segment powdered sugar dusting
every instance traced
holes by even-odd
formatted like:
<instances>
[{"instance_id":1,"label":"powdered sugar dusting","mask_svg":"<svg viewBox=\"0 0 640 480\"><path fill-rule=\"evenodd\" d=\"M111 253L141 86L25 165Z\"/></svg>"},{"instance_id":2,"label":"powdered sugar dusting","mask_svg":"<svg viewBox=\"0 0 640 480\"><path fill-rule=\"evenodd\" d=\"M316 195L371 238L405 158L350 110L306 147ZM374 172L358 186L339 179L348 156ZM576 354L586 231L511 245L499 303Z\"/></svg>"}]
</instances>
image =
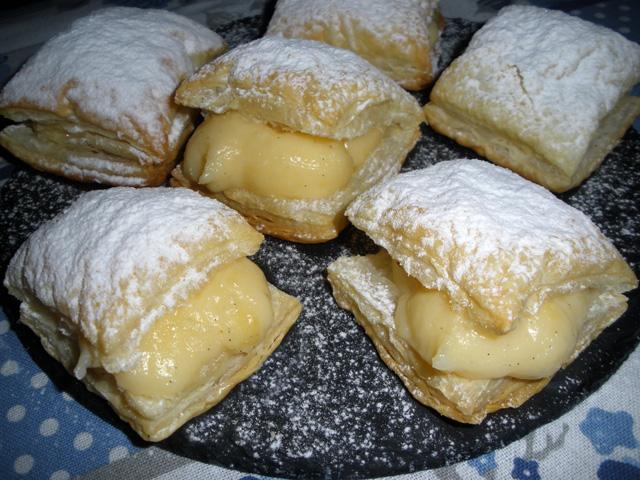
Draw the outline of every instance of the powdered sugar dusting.
<instances>
[{"instance_id":1,"label":"powdered sugar dusting","mask_svg":"<svg viewBox=\"0 0 640 480\"><path fill-rule=\"evenodd\" d=\"M371 75L373 82L383 82L386 77L372 67L354 53L316 42L306 40L265 37L242 46L233 51L226 54L227 59L237 59L233 73L241 78L255 75L259 83L272 75L290 75L295 81L293 88L304 88L304 75L308 75L313 77L322 76L327 84L334 82L341 82L346 79L355 80L363 74L367 75L367 81ZM202 73L206 74L207 67Z\"/></svg>"},{"instance_id":2,"label":"powdered sugar dusting","mask_svg":"<svg viewBox=\"0 0 640 480\"><path fill-rule=\"evenodd\" d=\"M544 251L554 248L568 252L575 237L599 244L601 237L597 229L585 215L560 201L546 189L525 180L508 170L479 160L463 159L441 162L431 168L404 173L374 188L354 201L347 214L355 217L363 206L372 206L375 210L371 220L376 223L391 209L413 208L411 218L398 214L392 220L394 227L400 230L413 224L423 228L437 230L442 235L437 238L445 242L445 250L453 243L459 246L482 243L490 250L521 248ZM424 238L424 242L432 242L430 238ZM472 262L479 260L473 257Z\"/></svg>"},{"instance_id":3,"label":"powdered sugar dusting","mask_svg":"<svg viewBox=\"0 0 640 480\"><path fill-rule=\"evenodd\" d=\"M182 130L187 119L184 114L179 115L171 100L173 92L181 80L196 70L195 56L221 49L223 44L221 37L196 22L170 12L161 10L116 7L102 10L74 22L70 30L58 35L46 43L36 55L29 60L7 85L0 96L0 107L30 105L62 116L72 121L83 121L109 131L118 131L152 151L159 146L171 149L179 137L175 132L168 138L174 121L179 122Z\"/></svg>"},{"instance_id":4,"label":"powdered sugar dusting","mask_svg":"<svg viewBox=\"0 0 640 480\"><path fill-rule=\"evenodd\" d=\"M511 6L503 9L480 30L475 35L466 51L441 78L448 91L444 96L454 107L475 117L482 110L482 122L532 145L553 163L555 158L570 159L576 163L583 157L601 121L640 78L640 46L611 30L560 12L528 6Z\"/></svg>"}]
</instances>

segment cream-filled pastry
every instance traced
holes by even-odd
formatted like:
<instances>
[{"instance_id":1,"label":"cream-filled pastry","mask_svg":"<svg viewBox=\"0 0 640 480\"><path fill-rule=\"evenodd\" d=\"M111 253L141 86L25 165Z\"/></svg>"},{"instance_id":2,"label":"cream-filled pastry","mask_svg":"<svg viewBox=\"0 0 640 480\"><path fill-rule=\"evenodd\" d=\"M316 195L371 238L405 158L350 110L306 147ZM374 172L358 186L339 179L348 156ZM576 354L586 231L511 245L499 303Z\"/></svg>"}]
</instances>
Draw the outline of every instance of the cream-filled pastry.
<instances>
[{"instance_id":1,"label":"cream-filled pastry","mask_svg":"<svg viewBox=\"0 0 640 480\"><path fill-rule=\"evenodd\" d=\"M170 435L185 422L221 401L234 386L254 373L277 346L302 311L300 302L269 284L260 268L245 257L257 251L263 239L238 213L215 200L186 189L162 188L136 189L124 187L86 193L61 214L35 231L12 258L4 282L10 293L21 301L19 318L38 335L46 351L95 392L107 399L118 415L146 440L159 441Z\"/></svg>"},{"instance_id":2,"label":"cream-filled pastry","mask_svg":"<svg viewBox=\"0 0 640 480\"><path fill-rule=\"evenodd\" d=\"M75 21L69 29L48 41L18 72L7 84L0 94L0 114L15 122L0 132L0 144L16 156L37 169L85 182L135 186L158 185L165 181L185 141L193 129L194 112L175 103L172 97L179 83L225 48L221 37L207 28L185 17L163 10L116 7L102 10Z\"/></svg>"},{"instance_id":3,"label":"cream-filled pastry","mask_svg":"<svg viewBox=\"0 0 640 480\"><path fill-rule=\"evenodd\" d=\"M439 38L444 22L438 10L438 0L279 0L265 35L276 35L289 38L300 38L319 41L355 52L409 90L420 90L432 81L437 64Z\"/></svg>"},{"instance_id":4,"label":"cream-filled pastry","mask_svg":"<svg viewBox=\"0 0 640 480\"><path fill-rule=\"evenodd\" d=\"M329 266L328 277L339 305L351 311L373 341L384 362L400 377L415 398L446 416L467 423L479 423L490 411L518 406L544 387L558 370L572 361L602 330L623 314L628 304L623 292L637 287L637 277L612 244L585 215L554 197L551 193L509 171L478 160L456 160L439 163L429 168L402 174L360 196L351 205L346 214L353 224L367 233L384 250L374 255L340 258Z\"/></svg>"},{"instance_id":5,"label":"cream-filled pastry","mask_svg":"<svg viewBox=\"0 0 640 480\"><path fill-rule=\"evenodd\" d=\"M528 6L510 6L503 9L475 34L464 54L455 60L436 82L425 110L428 122L435 130L476 151L485 157L557 192L566 191L580 184L599 166L640 112L640 98L630 96L630 89L640 81L640 46L613 31L561 12Z\"/></svg>"},{"instance_id":6,"label":"cream-filled pastry","mask_svg":"<svg viewBox=\"0 0 640 480\"><path fill-rule=\"evenodd\" d=\"M382 73L351 52L313 41L268 37L239 47L217 58L181 84L176 94L176 101L181 104L202 109L206 117L188 142L183 161L172 173L172 185L190 187L220 200L239 211L260 231L289 240L308 243L322 242L334 238L347 223L344 214L345 207L360 193L396 173L419 137L423 114L415 99Z\"/></svg>"}]
</instances>

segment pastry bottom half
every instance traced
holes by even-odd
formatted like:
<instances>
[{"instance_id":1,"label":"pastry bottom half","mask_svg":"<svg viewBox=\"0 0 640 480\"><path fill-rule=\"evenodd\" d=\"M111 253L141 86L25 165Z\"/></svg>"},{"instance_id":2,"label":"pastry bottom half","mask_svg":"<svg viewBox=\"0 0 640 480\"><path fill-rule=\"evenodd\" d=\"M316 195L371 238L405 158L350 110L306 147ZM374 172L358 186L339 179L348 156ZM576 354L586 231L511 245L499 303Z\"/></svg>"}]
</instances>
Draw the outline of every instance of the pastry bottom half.
<instances>
[{"instance_id":1,"label":"pastry bottom half","mask_svg":"<svg viewBox=\"0 0 640 480\"><path fill-rule=\"evenodd\" d=\"M92 182L110 185L131 186L158 186L164 182L174 165L178 151L168 153L165 158L159 158L141 149L137 146L104 131L91 130L63 122L58 124L45 122L26 122L9 126L0 132L0 144L17 157L36 169L82 182ZM191 129L185 128L177 145L181 145Z\"/></svg>"},{"instance_id":2,"label":"pastry bottom half","mask_svg":"<svg viewBox=\"0 0 640 480\"><path fill-rule=\"evenodd\" d=\"M305 220L300 216L296 219L278 215L270 210L268 204L274 200L258 196L246 191L238 189L224 192L211 192L203 186L194 183L185 177L178 165L171 173L170 186L175 187L189 188L210 197L218 200L241 213L250 224L260 232L290 241L302 243L319 243L328 241L336 237L347 224L346 218L341 214L328 215L308 213Z\"/></svg>"},{"instance_id":3,"label":"pastry bottom half","mask_svg":"<svg viewBox=\"0 0 640 480\"><path fill-rule=\"evenodd\" d=\"M382 360L397 374L411 394L420 402L445 416L464 423L479 424L489 413L508 407L517 407L545 387L552 377L529 380L507 377L488 379L466 378L454 373L437 370L404 340L398 335L394 318L398 297L398 291L393 283L387 265L390 260L387 253L382 253L360 257L341 257L328 268L328 278L338 305L351 312L373 342ZM570 362L608 325L620 316L627 309L624 296L606 294L595 308L591 308L589 323L582 331Z\"/></svg>"},{"instance_id":4,"label":"pastry bottom half","mask_svg":"<svg viewBox=\"0 0 640 480\"><path fill-rule=\"evenodd\" d=\"M495 163L512 170L526 178L544 186L555 192L564 192L579 185L600 165L608 153L613 149L640 112L640 98L627 96L620 101L608 116L602 120L600 126L587 151L578 164L566 166L562 168L538 153L528 145L508 137L500 132L485 126L451 106L430 102L424 108L428 123L436 131L475 151Z\"/></svg>"},{"instance_id":5,"label":"pastry bottom half","mask_svg":"<svg viewBox=\"0 0 640 480\"><path fill-rule=\"evenodd\" d=\"M155 398L134 395L119 388L113 375L100 367L87 368L83 381L89 390L102 396L108 401L120 418L129 423L134 430L144 439L150 441L162 441L190 419L202 413L223 400L233 387L257 371L268 357L278 346L299 315L301 309L300 302L269 284L274 318L273 323L260 342L249 351L228 356L225 360L226 367L221 375L207 377L207 383L197 385L174 398ZM28 326L38 335L45 350L71 373L78 363L81 355L80 343L77 333L71 332L67 328L70 322L64 320L35 300L29 299L21 304L20 320Z\"/></svg>"},{"instance_id":6,"label":"pastry bottom half","mask_svg":"<svg viewBox=\"0 0 640 480\"><path fill-rule=\"evenodd\" d=\"M287 240L302 243L320 243L336 238L348 222L344 214L346 207L357 195L397 173L405 159L421 135L419 128L411 129L389 126L380 144L366 161L353 175L345 188L328 197L316 199L291 199L259 195L241 188L236 188L214 193L203 186L190 181L184 174L180 164L172 171L171 186L191 188L220 201L241 213L253 227L263 233Z\"/></svg>"}]
</instances>

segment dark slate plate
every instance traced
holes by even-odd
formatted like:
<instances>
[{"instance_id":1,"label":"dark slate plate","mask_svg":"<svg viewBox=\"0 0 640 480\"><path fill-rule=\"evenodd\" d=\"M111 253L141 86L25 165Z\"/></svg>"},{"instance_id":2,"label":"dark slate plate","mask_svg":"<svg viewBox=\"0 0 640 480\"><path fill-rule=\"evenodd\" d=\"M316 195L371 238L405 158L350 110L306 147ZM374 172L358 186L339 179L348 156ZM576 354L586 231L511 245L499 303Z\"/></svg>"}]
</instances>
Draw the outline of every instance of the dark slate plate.
<instances>
[{"instance_id":1,"label":"dark slate plate","mask_svg":"<svg viewBox=\"0 0 640 480\"><path fill-rule=\"evenodd\" d=\"M274 354L255 375L234 389L222 403L191 421L159 446L187 457L232 468L269 475L302 478L357 478L388 475L426 469L462 461L508 444L565 413L601 385L619 366L640 341L640 295L637 290L631 293L629 311L597 339L568 368L558 373L544 390L517 410L505 410L491 415L479 426L468 426L451 421L416 402L380 360L371 342L348 314L334 304L324 273L327 265L340 255L370 253L376 248L363 234L350 227L336 240L323 245L297 245L268 237L255 259L276 286L300 298L305 306L301 317ZM589 215L610 237L637 272L640 259L640 134L630 130L597 172L579 188L561 198ZM17 170L0 191L0 273L4 273L9 258L32 230L64 208L87 187L38 173L19 164ZM135 444L144 445L101 399L93 395L47 357L34 335L23 326L13 325L28 352L56 384L96 414L128 433ZM443 159L477 156L424 126L422 138L407 160L404 170L426 167ZM232 23L221 31L233 45L256 36L259 31L259 18ZM473 31L475 26L456 21L448 25L444 45L448 59ZM13 323L17 319L16 304L3 289L1 303ZM426 92L417 94L424 100Z\"/></svg>"}]
</instances>

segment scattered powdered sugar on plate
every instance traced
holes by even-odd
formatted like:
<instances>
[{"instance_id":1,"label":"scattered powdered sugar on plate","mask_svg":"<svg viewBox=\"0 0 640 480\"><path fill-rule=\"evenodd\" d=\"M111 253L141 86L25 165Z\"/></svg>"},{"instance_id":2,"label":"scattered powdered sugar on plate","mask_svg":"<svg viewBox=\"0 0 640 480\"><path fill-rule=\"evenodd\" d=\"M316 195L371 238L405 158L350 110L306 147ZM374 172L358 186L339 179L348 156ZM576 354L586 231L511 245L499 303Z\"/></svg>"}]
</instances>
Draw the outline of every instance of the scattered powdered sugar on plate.
<instances>
[{"instance_id":1,"label":"scattered powdered sugar on plate","mask_svg":"<svg viewBox=\"0 0 640 480\"><path fill-rule=\"evenodd\" d=\"M632 138L636 141L622 141L593 176L587 179L580 187L560 196L567 203L589 215L591 219L616 246L637 274L640 263L640 229L638 225L640 218L640 189L637 172L637 163L640 158L640 144L637 140L640 135L632 129L626 136L625 140Z\"/></svg>"},{"instance_id":2,"label":"scattered powdered sugar on plate","mask_svg":"<svg viewBox=\"0 0 640 480\"><path fill-rule=\"evenodd\" d=\"M217 33L221 35L230 50L241 44L246 43L257 38L261 37L266 27L266 20L260 16L256 16L233 21L216 29Z\"/></svg>"},{"instance_id":3,"label":"scattered powdered sugar on plate","mask_svg":"<svg viewBox=\"0 0 640 480\"><path fill-rule=\"evenodd\" d=\"M299 298L305 306L300 319L259 371L237 387L219 405L188 423L160 446L193 459L272 476L303 478L357 478L397 474L459 462L505 445L561 415L602 384L614 372L638 343L640 332L637 290L629 311L586 349L576 361L553 378L548 387L517 410L508 409L491 415L480 425L468 427L442 417L415 401L392 372L383 364L365 333L349 314L335 305L325 275L326 266L341 255L373 253L377 249L367 237L349 226L337 240L321 245L299 245L268 237L254 259L274 285ZM640 134L631 131L586 184L560 197L591 217L638 271L640 235L638 186L640 176L635 165L640 159ZM20 167L0 190L0 249L2 268L27 234L71 201L80 191L77 185ZM423 135L402 169L406 171L429 166L443 160L476 156L469 151L423 126ZM87 408L123 430L131 432L99 398L91 394L36 346L28 349L37 363L43 364L56 386L65 385ZM245 26L258 25L255 18L228 25L235 39L242 39ZM16 318L6 306L15 305L3 296L3 305L12 321ZM25 334L22 342L29 346L29 336Z\"/></svg>"}]
</instances>

